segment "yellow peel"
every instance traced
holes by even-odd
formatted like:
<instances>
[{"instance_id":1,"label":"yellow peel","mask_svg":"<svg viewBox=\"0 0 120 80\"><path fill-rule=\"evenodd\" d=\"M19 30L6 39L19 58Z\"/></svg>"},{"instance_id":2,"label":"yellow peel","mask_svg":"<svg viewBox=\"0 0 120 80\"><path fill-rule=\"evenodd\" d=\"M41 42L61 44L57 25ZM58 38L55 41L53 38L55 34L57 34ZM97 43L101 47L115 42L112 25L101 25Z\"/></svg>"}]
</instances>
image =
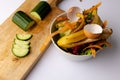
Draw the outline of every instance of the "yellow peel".
<instances>
[{"instance_id":1,"label":"yellow peel","mask_svg":"<svg viewBox=\"0 0 120 80\"><path fill-rule=\"evenodd\" d=\"M80 31L73 33L67 36L65 36L61 38L57 41L57 44L61 47L65 47L65 45L71 44L82 40L86 39L86 37L83 30L80 30Z\"/></svg>"}]
</instances>

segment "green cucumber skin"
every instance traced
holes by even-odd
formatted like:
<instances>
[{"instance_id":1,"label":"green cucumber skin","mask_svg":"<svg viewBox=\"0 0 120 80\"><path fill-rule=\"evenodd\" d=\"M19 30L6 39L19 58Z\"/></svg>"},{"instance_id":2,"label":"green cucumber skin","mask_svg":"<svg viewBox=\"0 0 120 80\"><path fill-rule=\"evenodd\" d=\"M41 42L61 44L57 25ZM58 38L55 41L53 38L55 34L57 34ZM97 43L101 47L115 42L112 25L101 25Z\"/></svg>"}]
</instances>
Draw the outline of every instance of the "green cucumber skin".
<instances>
[{"instance_id":1,"label":"green cucumber skin","mask_svg":"<svg viewBox=\"0 0 120 80\"><path fill-rule=\"evenodd\" d=\"M14 48L13 46L12 51L12 53L17 57L22 58L28 55L30 51L29 49L25 49L28 51L23 55L19 55L18 53L15 53Z\"/></svg>"},{"instance_id":2,"label":"green cucumber skin","mask_svg":"<svg viewBox=\"0 0 120 80\"><path fill-rule=\"evenodd\" d=\"M35 21L31 18L25 13L23 11L20 11L16 12L12 18L12 21L22 29L25 31L29 30L28 29L28 26L31 22L32 24L29 28L35 24Z\"/></svg>"},{"instance_id":3,"label":"green cucumber skin","mask_svg":"<svg viewBox=\"0 0 120 80\"><path fill-rule=\"evenodd\" d=\"M38 4L31 12L35 12L38 13L41 18L41 20L43 20L47 14L51 11L51 6L45 1L40 1Z\"/></svg>"},{"instance_id":4,"label":"green cucumber skin","mask_svg":"<svg viewBox=\"0 0 120 80\"><path fill-rule=\"evenodd\" d=\"M16 38L19 40L26 41L31 39L33 35L32 34L27 38L23 38L19 37L19 34L16 34Z\"/></svg>"}]
</instances>

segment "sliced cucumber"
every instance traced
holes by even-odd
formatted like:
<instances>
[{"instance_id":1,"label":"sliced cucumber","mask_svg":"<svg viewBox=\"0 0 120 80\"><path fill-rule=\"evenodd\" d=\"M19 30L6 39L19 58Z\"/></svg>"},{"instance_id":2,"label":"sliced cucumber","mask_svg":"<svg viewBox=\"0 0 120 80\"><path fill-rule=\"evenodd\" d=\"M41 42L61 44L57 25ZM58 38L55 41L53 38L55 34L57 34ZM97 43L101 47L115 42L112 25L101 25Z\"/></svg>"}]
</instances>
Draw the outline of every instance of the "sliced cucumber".
<instances>
[{"instance_id":1,"label":"sliced cucumber","mask_svg":"<svg viewBox=\"0 0 120 80\"><path fill-rule=\"evenodd\" d=\"M25 45L29 45L31 43L29 41L25 41L19 40L16 38L14 41L15 44Z\"/></svg>"},{"instance_id":2,"label":"sliced cucumber","mask_svg":"<svg viewBox=\"0 0 120 80\"><path fill-rule=\"evenodd\" d=\"M45 1L41 1L34 7L36 8L33 8L32 12L31 10L31 15L32 15L38 19L43 20L47 14L51 11L51 8L49 4Z\"/></svg>"},{"instance_id":3,"label":"sliced cucumber","mask_svg":"<svg viewBox=\"0 0 120 80\"><path fill-rule=\"evenodd\" d=\"M30 49L30 44L29 46L30 42L29 41L25 41L19 40L16 38L14 41L14 43L12 49L13 54L18 57L23 57L27 55L29 53Z\"/></svg>"},{"instance_id":4,"label":"sliced cucumber","mask_svg":"<svg viewBox=\"0 0 120 80\"><path fill-rule=\"evenodd\" d=\"M30 34L16 34L16 39L15 37L14 42L12 46L12 52L15 56L20 57L24 57L29 53L30 49L30 41L27 41L33 36Z\"/></svg>"},{"instance_id":5,"label":"sliced cucumber","mask_svg":"<svg viewBox=\"0 0 120 80\"><path fill-rule=\"evenodd\" d=\"M13 54L18 57L22 57L26 56L29 52L29 49L27 48L22 49L24 48L14 48L13 46L12 50Z\"/></svg>"},{"instance_id":6,"label":"sliced cucumber","mask_svg":"<svg viewBox=\"0 0 120 80\"><path fill-rule=\"evenodd\" d=\"M32 35L30 34L16 34L17 39L25 41L31 39L32 37Z\"/></svg>"},{"instance_id":7,"label":"sliced cucumber","mask_svg":"<svg viewBox=\"0 0 120 80\"><path fill-rule=\"evenodd\" d=\"M21 44L13 44L14 49L15 48L18 48L27 49L25 48L29 49L30 47L30 45L27 45L23 44L25 45Z\"/></svg>"},{"instance_id":8,"label":"sliced cucumber","mask_svg":"<svg viewBox=\"0 0 120 80\"><path fill-rule=\"evenodd\" d=\"M17 11L12 18L12 21L22 29L25 31L26 31L35 24L35 21L28 16L27 14L22 11Z\"/></svg>"}]
</instances>

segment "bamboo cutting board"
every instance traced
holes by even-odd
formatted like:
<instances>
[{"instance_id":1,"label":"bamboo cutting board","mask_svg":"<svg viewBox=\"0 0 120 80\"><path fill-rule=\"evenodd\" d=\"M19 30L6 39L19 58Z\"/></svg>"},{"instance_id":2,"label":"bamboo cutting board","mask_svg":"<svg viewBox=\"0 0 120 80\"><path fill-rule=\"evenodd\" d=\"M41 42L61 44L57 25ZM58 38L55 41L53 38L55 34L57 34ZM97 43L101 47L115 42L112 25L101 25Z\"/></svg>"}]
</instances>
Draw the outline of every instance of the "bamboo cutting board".
<instances>
[{"instance_id":1,"label":"bamboo cutting board","mask_svg":"<svg viewBox=\"0 0 120 80\"><path fill-rule=\"evenodd\" d=\"M42 21L37 22L37 25L36 25L29 30L30 31L25 32L22 30L11 21L12 17L16 11L21 10L28 14L29 15L31 10L33 9L36 4L41 0L26 0L9 18L1 25L0 26L0 80L24 80L29 71L30 71L40 58L49 45L50 44L50 40L46 45L43 46L45 40L49 33L50 28L50 24L55 17L59 14L63 12L64 12L56 7L56 4L60 2L62 0L48 0L48 2L51 6L52 7L52 11L48 14L44 20ZM28 33L33 34L33 36L31 40L30 39L31 45L31 47L29 55L23 58L18 58L13 55L11 50L14 38L17 33L19 34Z\"/></svg>"}]
</instances>

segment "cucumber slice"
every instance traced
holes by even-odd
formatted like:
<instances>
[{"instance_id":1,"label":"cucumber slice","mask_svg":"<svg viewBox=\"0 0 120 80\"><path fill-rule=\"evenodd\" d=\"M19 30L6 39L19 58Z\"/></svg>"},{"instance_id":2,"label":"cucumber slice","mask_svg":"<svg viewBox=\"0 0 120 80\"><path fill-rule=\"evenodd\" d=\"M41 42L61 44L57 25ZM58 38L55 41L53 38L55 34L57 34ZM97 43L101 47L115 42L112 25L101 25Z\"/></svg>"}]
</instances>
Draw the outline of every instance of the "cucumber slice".
<instances>
[{"instance_id":1,"label":"cucumber slice","mask_svg":"<svg viewBox=\"0 0 120 80\"><path fill-rule=\"evenodd\" d=\"M32 35L30 34L16 34L16 37L17 39L25 41L31 39L32 37Z\"/></svg>"},{"instance_id":2,"label":"cucumber slice","mask_svg":"<svg viewBox=\"0 0 120 80\"><path fill-rule=\"evenodd\" d=\"M20 57L24 57L29 53L30 49L30 41L27 41L33 36L30 34L22 34L24 35L20 34L16 34L16 39L15 37L14 42L12 46L12 52L15 56Z\"/></svg>"},{"instance_id":3,"label":"cucumber slice","mask_svg":"<svg viewBox=\"0 0 120 80\"><path fill-rule=\"evenodd\" d=\"M32 15L36 18L42 20L46 17L44 16L48 16L47 15L51 10L51 6L45 1L41 1L34 7L36 8L33 8L32 12L31 10L31 15Z\"/></svg>"},{"instance_id":4,"label":"cucumber slice","mask_svg":"<svg viewBox=\"0 0 120 80\"><path fill-rule=\"evenodd\" d=\"M13 44L14 49L15 48L18 48L27 49L25 48L29 49L30 47L30 45L27 45L23 44L25 45L21 44Z\"/></svg>"},{"instance_id":5,"label":"cucumber slice","mask_svg":"<svg viewBox=\"0 0 120 80\"><path fill-rule=\"evenodd\" d=\"M22 57L26 56L29 52L29 49L27 48L24 49L20 48L12 48L12 51L14 55L18 57Z\"/></svg>"},{"instance_id":6,"label":"cucumber slice","mask_svg":"<svg viewBox=\"0 0 120 80\"><path fill-rule=\"evenodd\" d=\"M26 31L35 24L35 21L32 19L25 13L21 11L17 11L19 12L16 12L12 18L12 21L22 29L25 31Z\"/></svg>"},{"instance_id":7,"label":"cucumber slice","mask_svg":"<svg viewBox=\"0 0 120 80\"><path fill-rule=\"evenodd\" d=\"M29 41L25 41L19 40L16 38L14 41L15 44L24 45L29 45L31 43Z\"/></svg>"}]
</instances>

